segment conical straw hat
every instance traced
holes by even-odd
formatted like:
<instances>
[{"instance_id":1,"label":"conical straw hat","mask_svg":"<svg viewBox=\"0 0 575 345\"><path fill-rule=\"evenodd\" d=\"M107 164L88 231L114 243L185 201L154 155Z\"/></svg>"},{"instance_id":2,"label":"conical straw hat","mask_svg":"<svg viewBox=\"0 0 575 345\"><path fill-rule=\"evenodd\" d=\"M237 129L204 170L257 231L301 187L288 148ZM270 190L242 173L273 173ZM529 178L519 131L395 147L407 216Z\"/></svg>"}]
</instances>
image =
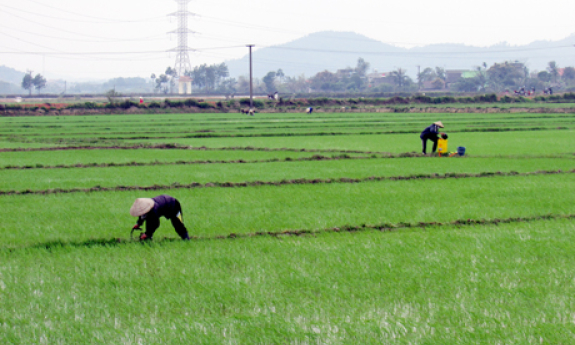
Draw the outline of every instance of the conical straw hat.
<instances>
[{"instance_id":1,"label":"conical straw hat","mask_svg":"<svg viewBox=\"0 0 575 345\"><path fill-rule=\"evenodd\" d=\"M136 217L138 217L143 215L147 213L153 208L155 203L153 199L149 198L140 198L136 199L130 210L130 215Z\"/></svg>"},{"instance_id":2,"label":"conical straw hat","mask_svg":"<svg viewBox=\"0 0 575 345\"><path fill-rule=\"evenodd\" d=\"M441 128L444 128L444 126L441 121L438 121L434 123L436 125Z\"/></svg>"}]
</instances>

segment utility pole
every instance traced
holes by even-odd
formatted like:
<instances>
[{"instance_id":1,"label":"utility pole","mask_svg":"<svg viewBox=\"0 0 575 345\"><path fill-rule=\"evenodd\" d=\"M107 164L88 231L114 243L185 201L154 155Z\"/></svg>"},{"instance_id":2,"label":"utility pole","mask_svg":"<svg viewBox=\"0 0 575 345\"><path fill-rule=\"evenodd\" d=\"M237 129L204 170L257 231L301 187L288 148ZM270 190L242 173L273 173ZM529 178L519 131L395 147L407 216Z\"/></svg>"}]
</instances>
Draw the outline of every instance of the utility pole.
<instances>
[{"instance_id":1,"label":"utility pole","mask_svg":"<svg viewBox=\"0 0 575 345\"><path fill-rule=\"evenodd\" d=\"M253 77L252 58L252 48L255 46L252 44L247 45L248 48L249 46L249 55L250 75L250 110L254 109L253 108Z\"/></svg>"},{"instance_id":2,"label":"utility pole","mask_svg":"<svg viewBox=\"0 0 575 345\"><path fill-rule=\"evenodd\" d=\"M417 68L418 66L418 91L421 91L421 74L420 67L422 66L418 65Z\"/></svg>"},{"instance_id":3,"label":"utility pole","mask_svg":"<svg viewBox=\"0 0 575 345\"><path fill-rule=\"evenodd\" d=\"M32 78L33 71L31 70L27 70L27 74L29 74L30 78L30 83L29 96L30 98L32 94L33 80L33 76Z\"/></svg>"}]
</instances>

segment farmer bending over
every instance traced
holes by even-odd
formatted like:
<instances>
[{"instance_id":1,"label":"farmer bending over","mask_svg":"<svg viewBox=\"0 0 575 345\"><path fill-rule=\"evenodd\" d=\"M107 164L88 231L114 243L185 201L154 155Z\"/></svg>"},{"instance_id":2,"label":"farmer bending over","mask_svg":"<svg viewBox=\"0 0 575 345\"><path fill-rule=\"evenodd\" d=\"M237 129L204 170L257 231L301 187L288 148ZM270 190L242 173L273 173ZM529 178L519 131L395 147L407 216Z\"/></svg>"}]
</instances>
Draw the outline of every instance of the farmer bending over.
<instances>
[{"instance_id":1,"label":"farmer bending over","mask_svg":"<svg viewBox=\"0 0 575 345\"><path fill-rule=\"evenodd\" d=\"M438 134L445 135L445 133L439 133L439 128L444 128L444 127L441 121L439 121L434 123L428 127L421 133L420 137L422 141L423 154L426 154L427 140L431 140L434 144L433 146L432 153L435 153L437 149Z\"/></svg>"},{"instance_id":2,"label":"farmer bending over","mask_svg":"<svg viewBox=\"0 0 575 345\"><path fill-rule=\"evenodd\" d=\"M132 229L140 229L144 222L146 222L146 231L140 235L140 240L151 240L155 231L160 226L160 217L162 216L171 220L173 226L180 237L184 240L189 240L189 236L186 228L183 223L181 206L178 200L168 195L162 195L152 198L137 198L130 210L130 214L135 217L139 217L137 223Z\"/></svg>"}]
</instances>

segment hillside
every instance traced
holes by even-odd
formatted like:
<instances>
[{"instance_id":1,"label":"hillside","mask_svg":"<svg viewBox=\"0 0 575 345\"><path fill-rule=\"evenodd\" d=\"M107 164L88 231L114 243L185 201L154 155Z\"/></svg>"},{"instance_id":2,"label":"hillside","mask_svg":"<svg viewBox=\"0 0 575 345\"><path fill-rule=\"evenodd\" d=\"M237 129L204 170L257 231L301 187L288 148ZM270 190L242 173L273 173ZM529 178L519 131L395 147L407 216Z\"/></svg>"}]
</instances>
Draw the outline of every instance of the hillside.
<instances>
[{"instance_id":1,"label":"hillside","mask_svg":"<svg viewBox=\"0 0 575 345\"><path fill-rule=\"evenodd\" d=\"M6 82L0 80L0 94L19 94L24 93L24 90L14 84Z\"/></svg>"},{"instance_id":2,"label":"hillside","mask_svg":"<svg viewBox=\"0 0 575 345\"><path fill-rule=\"evenodd\" d=\"M543 70L549 61L554 60L561 66L573 66L572 55L575 50L575 34L559 41L539 41L523 46L511 46L505 43L487 47L474 47L461 44L441 44L410 48L404 48L386 44L352 32L318 32L285 44L272 47L262 48L253 52L254 76L260 78L270 71L276 71L281 68L287 76L297 76L303 74L308 77L326 69L332 71L349 66L355 66L358 58L361 57L371 64L372 68L381 71L390 71L400 67L406 69L411 76L416 76L418 64L422 68L439 66L448 69L470 69L485 62L490 65L496 62L519 60L526 63L531 70ZM240 59L227 61L231 77L249 74L249 63L247 55Z\"/></svg>"},{"instance_id":3,"label":"hillside","mask_svg":"<svg viewBox=\"0 0 575 345\"><path fill-rule=\"evenodd\" d=\"M16 71L18 70L5 66L0 66L0 81L8 82L17 86L20 85L25 74L24 72Z\"/></svg>"}]
</instances>

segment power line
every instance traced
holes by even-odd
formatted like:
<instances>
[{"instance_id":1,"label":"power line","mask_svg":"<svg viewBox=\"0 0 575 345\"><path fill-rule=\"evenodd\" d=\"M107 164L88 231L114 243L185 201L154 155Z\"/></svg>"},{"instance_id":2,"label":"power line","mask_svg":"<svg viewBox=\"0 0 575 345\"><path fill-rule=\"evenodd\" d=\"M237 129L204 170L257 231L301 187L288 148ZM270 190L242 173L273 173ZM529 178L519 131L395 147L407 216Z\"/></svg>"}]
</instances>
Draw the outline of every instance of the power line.
<instances>
[{"instance_id":1,"label":"power line","mask_svg":"<svg viewBox=\"0 0 575 345\"><path fill-rule=\"evenodd\" d=\"M291 47L269 46L265 48L300 51L326 53L351 54L372 55L396 55L400 56L413 55L417 56L418 55L427 56L427 54L446 54L461 55L474 54L472 55L481 54L507 53L543 50L556 49L573 47L573 45L564 45L564 46L532 48L509 49L505 50L483 51L476 51L472 52L468 51L453 52L449 51L437 52L387 52L365 51L348 51L320 49Z\"/></svg>"},{"instance_id":2,"label":"power line","mask_svg":"<svg viewBox=\"0 0 575 345\"><path fill-rule=\"evenodd\" d=\"M74 22L87 23L104 24L109 23L107 24L129 23L133 23L131 22L126 22L120 21L116 22L104 21L95 21L77 20L66 18L52 16L45 14L41 14L30 11L24 10L10 6L2 4L0 4L0 7L4 7L21 12L25 13L44 18L49 18L56 19L60 21Z\"/></svg>"},{"instance_id":3,"label":"power line","mask_svg":"<svg viewBox=\"0 0 575 345\"><path fill-rule=\"evenodd\" d=\"M387 16L384 21L379 18L375 19L371 19L365 16L365 11L362 11L361 17L339 16L319 16L314 12L305 11L291 12L286 8L281 8L281 16L285 18L289 18L292 23L294 18L300 19L305 16L307 19L303 21L312 20L316 22L323 19L328 19L331 24L334 20L340 23L371 23L381 25L389 25L395 28L403 26L407 23L401 20L397 21L390 20ZM409 23L410 27L427 29L430 28L453 28L461 30L466 28L481 29L486 29L483 23L476 25L462 25L448 21L443 21L424 22L421 21ZM253 12L250 10L260 10L260 7L251 6L247 3L241 2L230 2L227 0L220 1L216 0L211 0L210 3L219 3L227 7L234 7ZM522 25L498 25L494 23L490 23L489 27L494 28L505 28L516 29L519 27L532 29L533 25L528 24ZM565 25L555 25L554 27L574 28L570 23ZM381 11L372 11L372 13L381 13ZM294 17L287 17L289 15Z\"/></svg>"},{"instance_id":4,"label":"power line","mask_svg":"<svg viewBox=\"0 0 575 345\"><path fill-rule=\"evenodd\" d=\"M125 52L112 51L104 52L106 51L86 52L46 52L32 51L12 52L8 52L0 51L0 54L13 54L36 55L123 55L146 54L153 54L166 53L171 51L169 50L154 50L152 51L123 51ZM245 46L226 46L224 47L212 47L198 48L194 49L188 48L187 51L197 52L212 50L219 50L237 48ZM45 47L44 48L52 49L53 48ZM0 34L8 35L4 33L0 33Z\"/></svg>"},{"instance_id":5,"label":"power line","mask_svg":"<svg viewBox=\"0 0 575 345\"><path fill-rule=\"evenodd\" d=\"M262 30L275 32L292 34L302 36L311 34L308 32L297 31L258 25L247 23L223 19L204 15L200 15L200 18L204 18L224 25L243 28L251 30L261 31ZM340 36L345 33L326 32L321 34L325 38L337 40L344 40L356 42L361 41L361 42L380 43L391 45L398 45L417 46L428 45L427 43L421 42L384 41L382 41L365 37L350 37Z\"/></svg>"},{"instance_id":6,"label":"power line","mask_svg":"<svg viewBox=\"0 0 575 345\"><path fill-rule=\"evenodd\" d=\"M301 35L302 33L300 32L289 30L274 28L256 25L239 22L231 21L203 15L199 16L202 18L207 18L207 19L226 24L230 26L234 26L239 27L256 30L262 30L278 32L285 33L289 33Z\"/></svg>"},{"instance_id":7,"label":"power line","mask_svg":"<svg viewBox=\"0 0 575 345\"><path fill-rule=\"evenodd\" d=\"M52 29L54 30L72 34L74 35L100 39L109 40L113 38L97 36L83 34L76 32L62 29L52 26L36 22L34 24ZM27 19L20 16L12 13L9 11L3 11L10 14L15 17L28 21ZM127 39L128 41L131 39Z\"/></svg>"},{"instance_id":8,"label":"power line","mask_svg":"<svg viewBox=\"0 0 575 345\"><path fill-rule=\"evenodd\" d=\"M4 32L0 32L0 34L10 37L16 40L20 41L36 46L43 48L49 49L55 51L55 52L59 52L59 51L51 47L49 47L41 45L25 40L18 37L13 36ZM12 52L12 54L25 54L27 53L21 52Z\"/></svg>"},{"instance_id":9,"label":"power line","mask_svg":"<svg viewBox=\"0 0 575 345\"><path fill-rule=\"evenodd\" d=\"M43 3L33 0L25 0L42 6L44 6L50 8L55 9L62 12L75 15L75 16L79 16L87 18L102 20L113 23L120 23L124 22L128 23L137 22L145 22L151 20L162 18L166 18L164 16L160 16L143 19L135 20L120 20L101 17L99 17L91 16L63 9L58 7L47 5Z\"/></svg>"},{"instance_id":10,"label":"power line","mask_svg":"<svg viewBox=\"0 0 575 345\"><path fill-rule=\"evenodd\" d=\"M450 58L448 57L460 58L458 55L496 54L555 49L570 48L574 46L568 45L551 47L537 48L512 49L506 50L465 52L463 51L457 52L397 52L355 51L335 50L274 46L268 46L263 48L311 52L319 53L342 54L365 55L383 55L425 57L437 57ZM10 52L0 51L0 54L46 55L122 55L145 54L156 54L170 52L173 50L128 51L119 52L117 51L103 51L81 52L68 52L58 51L53 48L39 45L2 32L0 32L2 34L27 43L57 51L55 52L23 51L19 52ZM245 47L241 44L236 46L205 47L203 48L186 48L186 52L200 52L212 50L218 50L231 49ZM434 54L441 54L440 56Z\"/></svg>"},{"instance_id":11,"label":"power line","mask_svg":"<svg viewBox=\"0 0 575 345\"><path fill-rule=\"evenodd\" d=\"M37 33L19 29L16 29L0 25L0 27L10 30L14 31L42 37L57 39L57 40L72 41L90 43L103 43L126 42L149 41L155 40L153 41L165 40L165 36L163 35L156 35L147 37L130 39L106 40L91 40L68 38L59 37ZM154 38L160 36L164 37L164 38Z\"/></svg>"}]
</instances>

